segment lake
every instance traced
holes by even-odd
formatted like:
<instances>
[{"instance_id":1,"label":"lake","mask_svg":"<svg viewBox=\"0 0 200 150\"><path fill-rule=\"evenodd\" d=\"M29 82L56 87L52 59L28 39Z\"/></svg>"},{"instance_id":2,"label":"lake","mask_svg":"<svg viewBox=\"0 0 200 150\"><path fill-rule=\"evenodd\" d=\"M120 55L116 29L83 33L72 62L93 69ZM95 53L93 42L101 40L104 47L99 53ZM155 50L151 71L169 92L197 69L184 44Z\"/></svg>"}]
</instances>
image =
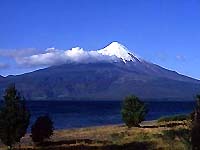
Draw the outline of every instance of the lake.
<instances>
[{"instance_id":1,"label":"lake","mask_svg":"<svg viewBox=\"0 0 200 150\"><path fill-rule=\"evenodd\" d=\"M122 123L121 115L120 110L121 112L121 102L117 101L30 101L26 103L28 107L31 112L31 125L35 121L38 116L48 114L52 119L54 123L55 129L77 128L103 125L116 124ZM162 116L166 116L178 114L185 114L189 113L194 109L195 103L193 102L147 102L147 107L148 105L149 112L145 120L152 120L157 119Z\"/></svg>"}]
</instances>

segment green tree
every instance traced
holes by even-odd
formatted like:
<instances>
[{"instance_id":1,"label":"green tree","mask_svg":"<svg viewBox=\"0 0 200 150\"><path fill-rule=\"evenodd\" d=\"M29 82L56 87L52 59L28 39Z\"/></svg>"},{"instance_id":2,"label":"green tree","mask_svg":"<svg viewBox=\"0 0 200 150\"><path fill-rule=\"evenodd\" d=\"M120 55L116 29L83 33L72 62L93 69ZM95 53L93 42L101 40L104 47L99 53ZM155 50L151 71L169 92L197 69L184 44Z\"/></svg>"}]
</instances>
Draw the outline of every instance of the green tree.
<instances>
[{"instance_id":1,"label":"green tree","mask_svg":"<svg viewBox=\"0 0 200 150\"><path fill-rule=\"evenodd\" d=\"M21 136L22 138L25 134L29 124L30 114L25 105L25 100L24 98L20 96L20 94L17 90L15 86L16 85L10 85L5 91L4 99L3 104L0 109L0 138L3 143L8 146L8 149L12 149L12 147L15 143L20 142Z\"/></svg>"},{"instance_id":2,"label":"green tree","mask_svg":"<svg viewBox=\"0 0 200 150\"><path fill-rule=\"evenodd\" d=\"M140 124L145 118L146 113L147 115L147 110L145 104L141 101L140 101L138 97L134 96L127 96L124 100L122 107L121 114L122 112L122 118L125 123L128 127L139 126L139 122Z\"/></svg>"},{"instance_id":3,"label":"green tree","mask_svg":"<svg viewBox=\"0 0 200 150\"><path fill-rule=\"evenodd\" d=\"M200 95L197 95L197 103L196 108L193 114L192 115L192 122L191 137L192 149L195 150L200 150L200 144L199 146L200 136Z\"/></svg>"},{"instance_id":4,"label":"green tree","mask_svg":"<svg viewBox=\"0 0 200 150\"><path fill-rule=\"evenodd\" d=\"M31 137L34 143L38 144L42 143L45 139L51 138L49 137L53 135L54 126L53 128L53 123L50 117L48 116L40 116L40 118L39 116L33 125L32 124L31 131Z\"/></svg>"}]
</instances>

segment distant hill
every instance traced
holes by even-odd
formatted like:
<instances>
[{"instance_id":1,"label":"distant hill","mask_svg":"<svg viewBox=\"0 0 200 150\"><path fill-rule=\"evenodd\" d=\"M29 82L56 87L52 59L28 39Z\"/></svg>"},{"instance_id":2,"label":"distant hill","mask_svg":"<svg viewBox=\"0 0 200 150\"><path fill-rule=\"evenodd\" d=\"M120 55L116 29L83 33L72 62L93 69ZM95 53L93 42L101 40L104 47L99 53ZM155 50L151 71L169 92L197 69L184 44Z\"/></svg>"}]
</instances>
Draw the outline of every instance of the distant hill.
<instances>
[{"instance_id":1,"label":"distant hill","mask_svg":"<svg viewBox=\"0 0 200 150\"><path fill-rule=\"evenodd\" d=\"M103 49L98 52L110 56L115 55L118 59L118 61L108 62L74 63L68 63L43 69L17 76L9 76L5 78L0 77L0 95L2 96L5 89L9 84L14 83L22 92L28 100L121 100L126 96L132 94L136 95L144 99L149 100L192 100L196 94L200 92L200 81L163 68L157 65L148 62L139 58L132 54L123 46L116 42Z\"/></svg>"},{"instance_id":2,"label":"distant hill","mask_svg":"<svg viewBox=\"0 0 200 150\"><path fill-rule=\"evenodd\" d=\"M4 77L0 75L0 81L4 80Z\"/></svg>"}]
</instances>

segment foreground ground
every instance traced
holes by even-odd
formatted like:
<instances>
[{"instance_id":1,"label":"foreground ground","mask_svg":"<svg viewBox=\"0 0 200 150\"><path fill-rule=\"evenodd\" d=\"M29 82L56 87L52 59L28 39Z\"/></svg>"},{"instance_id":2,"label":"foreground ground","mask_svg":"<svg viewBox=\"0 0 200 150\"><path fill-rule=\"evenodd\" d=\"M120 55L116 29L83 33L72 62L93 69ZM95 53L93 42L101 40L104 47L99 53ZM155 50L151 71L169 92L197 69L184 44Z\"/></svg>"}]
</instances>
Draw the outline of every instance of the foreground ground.
<instances>
[{"instance_id":1,"label":"foreground ground","mask_svg":"<svg viewBox=\"0 0 200 150\"><path fill-rule=\"evenodd\" d=\"M67 130L61 130L55 131L51 139L39 147L34 146L28 134L22 139L21 145L16 145L15 149L27 150L28 149L32 150L35 149L58 150L146 150L144 149L153 150L185 150L189 149L190 145L189 140L189 135L188 122L186 121L166 122L158 123L155 121L148 122L141 123L141 127L137 128L136 127L128 129L125 125L115 125L95 127L77 129ZM2 147L2 145L0 149L5 149Z\"/></svg>"}]
</instances>

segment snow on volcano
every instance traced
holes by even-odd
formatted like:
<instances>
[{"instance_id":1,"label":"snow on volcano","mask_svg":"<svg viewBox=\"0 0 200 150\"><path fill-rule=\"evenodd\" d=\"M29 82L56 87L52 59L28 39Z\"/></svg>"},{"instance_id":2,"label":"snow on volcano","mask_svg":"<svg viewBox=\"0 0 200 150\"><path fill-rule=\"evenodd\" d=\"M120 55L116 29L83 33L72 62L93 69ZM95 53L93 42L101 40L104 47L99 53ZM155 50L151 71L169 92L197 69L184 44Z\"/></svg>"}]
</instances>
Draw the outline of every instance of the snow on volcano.
<instances>
[{"instance_id":1,"label":"snow on volcano","mask_svg":"<svg viewBox=\"0 0 200 150\"><path fill-rule=\"evenodd\" d=\"M24 65L29 67L34 66L51 66L59 64L70 63L74 62L79 63L89 63L105 61L108 62L116 62L121 60L125 63L128 61L132 61L134 62L140 60L137 56L130 52L126 47L121 44L117 42L113 42L110 44L102 49L91 51L86 51L82 48L78 47L73 48L70 50L61 50L54 48L49 48L45 50L45 52L38 54L18 59L17 58L17 63L21 65Z\"/></svg>"},{"instance_id":2,"label":"snow on volcano","mask_svg":"<svg viewBox=\"0 0 200 150\"><path fill-rule=\"evenodd\" d=\"M99 53L103 55L112 56L116 56L118 58L122 59L124 63L125 62L126 64L126 61L135 61L134 56L135 57L137 57L130 52L129 51L126 47L121 44L117 42L112 42L111 44L102 49L97 51ZM132 57L133 55L134 57Z\"/></svg>"}]
</instances>

